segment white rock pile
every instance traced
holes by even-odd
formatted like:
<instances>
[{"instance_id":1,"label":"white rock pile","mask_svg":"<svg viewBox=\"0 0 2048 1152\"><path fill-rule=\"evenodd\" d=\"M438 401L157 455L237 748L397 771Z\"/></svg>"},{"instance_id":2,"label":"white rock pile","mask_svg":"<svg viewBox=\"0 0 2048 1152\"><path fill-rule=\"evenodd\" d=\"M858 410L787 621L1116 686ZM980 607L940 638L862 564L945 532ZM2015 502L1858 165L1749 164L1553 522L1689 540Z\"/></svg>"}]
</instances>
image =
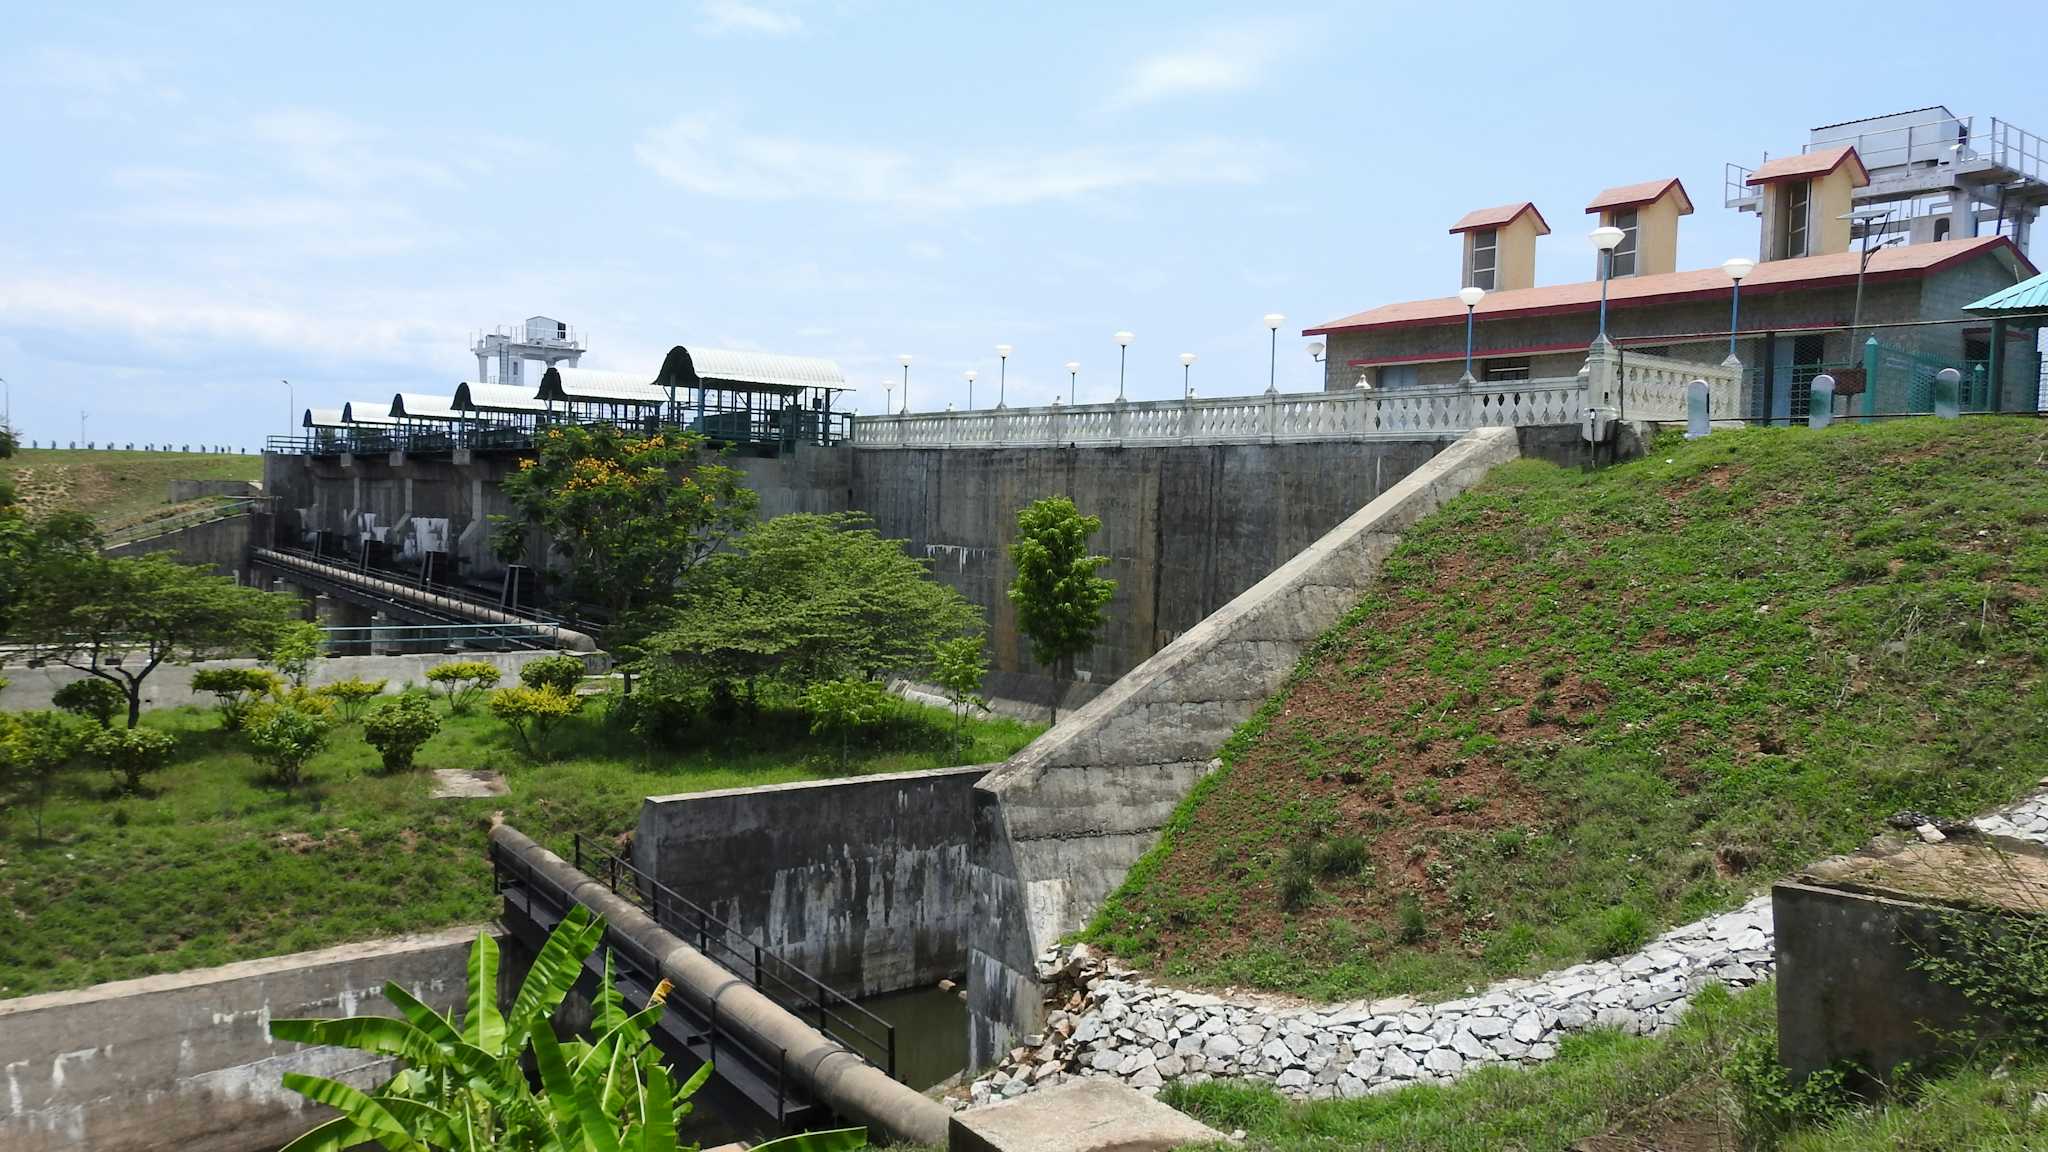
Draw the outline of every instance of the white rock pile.
<instances>
[{"instance_id":1,"label":"white rock pile","mask_svg":"<svg viewBox=\"0 0 2048 1152\"><path fill-rule=\"evenodd\" d=\"M971 1084L972 1103L1014 1096L1069 1076L1116 1077L1138 1090L1155 1092L1167 1081L1199 1082L1219 1076L1261 1080L1296 1098L1354 1097L1419 1081L1452 1080L1474 1065L1548 1060L1562 1034L1597 1026L1646 1035L1674 1024L1697 989L1710 981L1741 987L1769 977L1773 961L1769 900L1759 897L1738 910L1676 929L1630 957L1571 966L1538 980L1506 980L1475 996L1428 1005L1404 998L1299 1008L1252 996L1235 999L1157 987L1096 958L1085 945L1041 957L1039 978L1059 996L1043 1034L1027 1038L992 1074Z\"/></svg>"},{"instance_id":2,"label":"white rock pile","mask_svg":"<svg viewBox=\"0 0 2048 1152\"><path fill-rule=\"evenodd\" d=\"M1038 977L1048 990L1046 1031L1028 1037L990 1074L971 1083L968 1106L1009 1098L1070 1077L1113 1077L1150 1094L1169 1081L1193 1083L1226 1076L1267 1082L1288 1096L1305 1099L1349 1098L1420 1082L1453 1080L1472 1067L1502 1062L1531 1063L1551 1058L1562 1035L1598 1026L1649 1035L1674 1025L1698 989L1711 982L1742 988L1770 977L1774 964L1771 904L1766 894L1735 910L1673 929L1628 957L1576 965L1533 980L1506 980L1466 998L1428 1005L1404 998L1302 1007L1257 994L1221 996L1158 987L1082 945L1065 952L1053 948L1038 960ZM2048 844L2048 790L1971 823L1982 832Z\"/></svg>"}]
</instances>

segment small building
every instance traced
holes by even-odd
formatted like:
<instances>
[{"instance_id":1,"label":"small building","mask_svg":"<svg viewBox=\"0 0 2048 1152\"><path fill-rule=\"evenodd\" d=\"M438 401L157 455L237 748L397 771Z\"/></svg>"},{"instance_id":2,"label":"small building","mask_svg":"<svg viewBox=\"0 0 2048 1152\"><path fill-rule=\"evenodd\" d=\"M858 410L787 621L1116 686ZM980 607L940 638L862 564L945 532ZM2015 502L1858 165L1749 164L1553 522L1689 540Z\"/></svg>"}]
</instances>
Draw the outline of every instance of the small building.
<instances>
[{"instance_id":1,"label":"small building","mask_svg":"<svg viewBox=\"0 0 2048 1152\"><path fill-rule=\"evenodd\" d=\"M1991 323L1964 315L1962 306L2036 273L2023 247L2048 178L2048 152L2028 146L2008 123L1958 121L1937 109L1816 130L1805 150L1731 173L1728 206L1759 215L1757 259L1740 284L1740 333L1730 340L1735 282L1722 265L1680 270L1680 222L1695 206L1680 179L1665 177L1604 189L1588 201L1584 212L1620 232L1607 279L1607 332L1625 356L1633 351L1712 365L1736 356L1744 370L1743 409L1751 419L1804 420L1811 379L1828 371L1854 393L1874 363L1870 402L1876 411L1923 411L1935 372L1952 365L1964 373L1966 408L2033 411L2041 372L2037 320L2003 325L2005 344L1994 357ZM1449 229L1461 238L1459 283L1487 291L1472 313L1472 374L1480 385L1575 376L1600 326L1600 254L1589 248L1589 279L1547 286L1534 283L1535 244L1551 230L1535 203L1520 202L1466 214ZM1467 307L1454 294L1372 307L1304 330L1324 341L1325 389L1456 387L1465 370ZM2005 213L1987 220L1974 208L1947 212L1948 227L1931 225L1942 187L1970 206L2003 195ZM1858 145L1882 147L1884 164L1867 162ZM1927 143L1944 132L1942 156L1930 160ZM1959 130L1968 148L1954 149Z\"/></svg>"}]
</instances>

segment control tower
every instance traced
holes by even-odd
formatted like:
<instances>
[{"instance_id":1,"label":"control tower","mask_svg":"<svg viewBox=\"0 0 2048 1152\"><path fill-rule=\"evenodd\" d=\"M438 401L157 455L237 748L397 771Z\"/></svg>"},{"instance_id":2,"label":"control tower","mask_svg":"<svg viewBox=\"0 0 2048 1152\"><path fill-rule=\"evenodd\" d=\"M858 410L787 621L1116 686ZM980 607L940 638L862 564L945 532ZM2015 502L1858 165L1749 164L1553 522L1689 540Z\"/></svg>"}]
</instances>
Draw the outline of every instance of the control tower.
<instances>
[{"instance_id":1,"label":"control tower","mask_svg":"<svg viewBox=\"0 0 2048 1152\"><path fill-rule=\"evenodd\" d=\"M543 316L534 316L519 324L503 326L477 335L472 349L478 360L478 383L524 386L523 365L527 360L541 361L546 368L561 364L576 367L586 347L582 336L565 323Z\"/></svg>"}]
</instances>

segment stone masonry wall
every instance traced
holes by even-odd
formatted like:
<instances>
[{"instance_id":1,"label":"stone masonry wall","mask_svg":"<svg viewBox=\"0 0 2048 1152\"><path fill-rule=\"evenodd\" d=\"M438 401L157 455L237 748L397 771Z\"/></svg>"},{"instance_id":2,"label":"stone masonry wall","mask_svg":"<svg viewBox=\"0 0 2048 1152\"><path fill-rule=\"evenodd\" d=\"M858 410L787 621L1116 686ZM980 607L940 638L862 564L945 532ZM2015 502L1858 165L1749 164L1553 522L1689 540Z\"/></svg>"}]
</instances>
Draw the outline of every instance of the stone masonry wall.
<instances>
[{"instance_id":1,"label":"stone masonry wall","mask_svg":"<svg viewBox=\"0 0 2048 1152\"><path fill-rule=\"evenodd\" d=\"M1044 946L1082 926L1143 852L1213 759L1228 734L1282 684L1305 649L1357 601L1406 528L1520 453L1514 430L1490 429L1468 434L1160 651L987 777L975 789L973 862L974 906L969 944L970 1058L977 1066L990 1063L1035 1026L1042 1006L1033 966Z\"/></svg>"}]
</instances>

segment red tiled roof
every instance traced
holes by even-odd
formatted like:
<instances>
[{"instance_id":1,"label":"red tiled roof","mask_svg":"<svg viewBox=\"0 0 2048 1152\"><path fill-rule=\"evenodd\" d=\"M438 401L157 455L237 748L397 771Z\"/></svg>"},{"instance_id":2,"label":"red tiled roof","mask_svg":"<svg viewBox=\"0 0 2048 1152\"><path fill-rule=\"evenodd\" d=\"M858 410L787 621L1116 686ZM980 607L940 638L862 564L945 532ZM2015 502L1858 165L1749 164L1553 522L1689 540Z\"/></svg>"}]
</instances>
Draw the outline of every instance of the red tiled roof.
<instances>
[{"instance_id":1,"label":"red tiled roof","mask_svg":"<svg viewBox=\"0 0 2048 1152\"><path fill-rule=\"evenodd\" d=\"M1684 215L1693 213L1693 205L1680 180L1675 177L1610 188L1600 193L1586 208L1587 214L1652 203L1661 198L1667 189L1676 188L1680 203L1679 215Z\"/></svg>"},{"instance_id":2,"label":"red tiled roof","mask_svg":"<svg viewBox=\"0 0 2048 1152\"><path fill-rule=\"evenodd\" d=\"M1525 201L1469 212L1448 230L1453 234L1479 229L1504 227L1526 212L1535 214L1537 235L1549 235L1549 226L1532 202Z\"/></svg>"},{"instance_id":3,"label":"red tiled roof","mask_svg":"<svg viewBox=\"0 0 2048 1152\"><path fill-rule=\"evenodd\" d=\"M1869 181L1867 170L1852 145L1843 145L1838 147L1791 155L1768 161L1747 178L1746 184L1752 186L1788 179L1817 177L1831 172L1845 162L1853 162L1855 166L1853 185L1859 187L1867 185Z\"/></svg>"},{"instance_id":4,"label":"red tiled roof","mask_svg":"<svg viewBox=\"0 0 2048 1152\"><path fill-rule=\"evenodd\" d=\"M2030 275L2036 270L2009 238L2000 236L1956 239L1883 248L1872 254L1866 278L1873 281L1921 276L1964 259L1983 255L2003 246ZM1724 298L1731 282L1719 266L1710 268L1612 279L1609 284L1609 307L1616 308L1681 301L1690 298ZM1743 283L1744 296L1854 282L1861 253L1851 251L1820 256L1758 263ZM1495 319L1594 309L1600 298L1600 284L1593 281L1489 292L1475 312L1478 317ZM1304 335L1463 322L1466 308L1455 296L1389 304L1304 330Z\"/></svg>"}]
</instances>

